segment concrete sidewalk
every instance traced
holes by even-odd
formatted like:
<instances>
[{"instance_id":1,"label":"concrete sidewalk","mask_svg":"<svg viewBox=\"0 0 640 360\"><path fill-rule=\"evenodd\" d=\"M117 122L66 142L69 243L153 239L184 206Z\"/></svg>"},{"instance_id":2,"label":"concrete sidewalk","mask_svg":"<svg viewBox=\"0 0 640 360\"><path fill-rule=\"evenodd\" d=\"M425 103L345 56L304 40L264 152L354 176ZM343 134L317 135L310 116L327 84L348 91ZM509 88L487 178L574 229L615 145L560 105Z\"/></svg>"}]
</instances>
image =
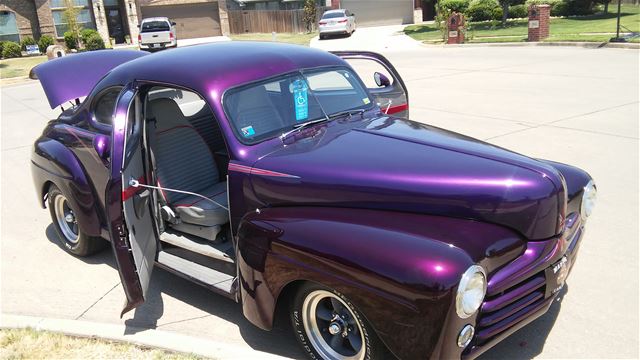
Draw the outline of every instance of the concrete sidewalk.
<instances>
[{"instance_id":1,"label":"concrete sidewalk","mask_svg":"<svg viewBox=\"0 0 640 360\"><path fill-rule=\"evenodd\" d=\"M263 352L250 350L245 348L224 343L183 335L178 333L149 329L141 329L131 328L126 326L85 321L4 314L0 314L0 328L31 328L37 330L51 331L79 337L95 337L114 341L125 342L138 345L197 355L221 360L226 359L260 359L269 360L288 359Z\"/></svg>"},{"instance_id":2,"label":"concrete sidewalk","mask_svg":"<svg viewBox=\"0 0 640 360\"><path fill-rule=\"evenodd\" d=\"M318 48L329 51L348 50L364 50L380 52L403 51L407 51L416 50L421 48L421 43L411 38L403 33L404 25L394 25L390 26L367 27L359 28L349 37L342 35L333 36L327 39L321 40L317 36L310 41L310 47Z\"/></svg>"}]
</instances>

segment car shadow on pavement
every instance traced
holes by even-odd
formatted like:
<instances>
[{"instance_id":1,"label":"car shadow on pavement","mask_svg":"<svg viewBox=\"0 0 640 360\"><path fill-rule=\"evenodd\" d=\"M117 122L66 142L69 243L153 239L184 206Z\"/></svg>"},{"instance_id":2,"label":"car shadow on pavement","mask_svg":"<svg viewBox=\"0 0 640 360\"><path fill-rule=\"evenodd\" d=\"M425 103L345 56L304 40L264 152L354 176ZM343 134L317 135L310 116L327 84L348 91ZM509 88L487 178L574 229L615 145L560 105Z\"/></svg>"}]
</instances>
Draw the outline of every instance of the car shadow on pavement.
<instances>
[{"instance_id":1,"label":"car shadow on pavement","mask_svg":"<svg viewBox=\"0 0 640 360\"><path fill-rule=\"evenodd\" d=\"M253 349L281 356L300 359L305 357L297 344L286 314L277 314L274 328L270 331L265 331L253 325L243 316L241 305L233 301L177 276L169 272L156 267L153 272L145 303L134 310L134 317L125 321L125 334L131 334L146 329L156 329L170 331L174 331L178 328L177 324L208 317L204 316L170 321L163 320L164 310L163 294L193 306L206 313L237 325L243 340ZM116 270L117 267L110 247L90 257L76 257L88 264L107 264ZM64 250L52 223L46 229L47 239ZM210 326L215 326L215 322L211 321ZM212 337L210 339L216 341L221 341ZM197 337L206 338L205 334Z\"/></svg>"},{"instance_id":2,"label":"car shadow on pavement","mask_svg":"<svg viewBox=\"0 0 640 360\"><path fill-rule=\"evenodd\" d=\"M272 331L264 331L254 326L243 316L241 305L220 295L214 293L201 286L190 282L162 269L156 268L153 272L145 303L136 309L132 318L125 321L126 328L125 333L133 333L146 329L176 328L176 324L207 317L192 318L170 321L163 321L164 305L162 298L162 293L195 307L206 313L237 325L244 341L253 349L291 358L304 358L305 356L297 344L285 311L276 314L276 322ZM531 359L542 353L547 338L560 312L562 300L568 291L568 285L565 285L546 314L516 332L482 355L479 359ZM106 264L116 269L115 260L109 248L92 256L79 259L89 264ZM47 238L64 250L52 223L46 229Z\"/></svg>"}]
</instances>

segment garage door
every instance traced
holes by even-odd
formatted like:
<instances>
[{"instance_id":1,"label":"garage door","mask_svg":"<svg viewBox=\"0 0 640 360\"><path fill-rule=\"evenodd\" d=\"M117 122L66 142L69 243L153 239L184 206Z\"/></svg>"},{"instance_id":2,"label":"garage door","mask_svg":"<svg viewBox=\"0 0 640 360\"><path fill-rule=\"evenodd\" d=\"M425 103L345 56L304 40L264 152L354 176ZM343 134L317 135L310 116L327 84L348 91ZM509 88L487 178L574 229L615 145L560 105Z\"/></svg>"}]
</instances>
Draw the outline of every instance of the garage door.
<instances>
[{"instance_id":1,"label":"garage door","mask_svg":"<svg viewBox=\"0 0 640 360\"><path fill-rule=\"evenodd\" d=\"M222 35L220 26L220 22L218 8L218 4L213 2L195 4L152 6L141 6L142 18L155 17L167 17L176 23L176 35L178 39L184 39L217 36Z\"/></svg>"},{"instance_id":2,"label":"garage door","mask_svg":"<svg viewBox=\"0 0 640 360\"><path fill-rule=\"evenodd\" d=\"M357 25L371 26L378 25L408 24L413 22L413 0L340 0L341 7L349 10L355 14Z\"/></svg>"}]
</instances>

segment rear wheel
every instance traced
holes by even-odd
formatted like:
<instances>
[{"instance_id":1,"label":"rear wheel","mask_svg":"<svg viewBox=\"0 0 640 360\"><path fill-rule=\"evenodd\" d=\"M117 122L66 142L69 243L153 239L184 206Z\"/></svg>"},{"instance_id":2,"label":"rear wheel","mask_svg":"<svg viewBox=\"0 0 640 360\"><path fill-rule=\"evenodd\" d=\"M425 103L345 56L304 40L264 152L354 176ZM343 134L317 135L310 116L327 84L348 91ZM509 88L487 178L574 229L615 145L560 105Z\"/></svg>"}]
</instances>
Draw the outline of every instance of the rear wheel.
<instances>
[{"instance_id":1,"label":"rear wheel","mask_svg":"<svg viewBox=\"0 0 640 360\"><path fill-rule=\"evenodd\" d=\"M80 229L76 216L76 212L71 206L68 200L58 187L52 185L49 190L48 195L48 204L53 223L61 243L67 252L79 256L87 256L95 253L101 250L105 247L106 243L103 239L89 236Z\"/></svg>"},{"instance_id":2,"label":"rear wheel","mask_svg":"<svg viewBox=\"0 0 640 360\"><path fill-rule=\"evenodd\" d=\"M306 284L296 293L290 315L296 337L311 359L348 360L361 360L380 359L384 358L384 347L371 327L350 302L340 293L315 284Z\"/></svg>"}]
</instances>

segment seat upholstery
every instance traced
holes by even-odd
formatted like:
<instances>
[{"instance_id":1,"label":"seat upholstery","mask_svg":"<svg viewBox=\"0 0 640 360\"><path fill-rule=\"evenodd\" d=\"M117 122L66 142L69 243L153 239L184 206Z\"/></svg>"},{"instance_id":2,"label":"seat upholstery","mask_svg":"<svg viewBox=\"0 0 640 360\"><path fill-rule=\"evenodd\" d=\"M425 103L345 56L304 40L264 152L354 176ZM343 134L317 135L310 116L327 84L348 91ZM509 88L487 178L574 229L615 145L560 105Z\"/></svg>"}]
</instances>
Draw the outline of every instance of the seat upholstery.
<instances>
[{"instance_id":1,"label":"seat upholstery","mask_svg":"<svg viewBox=\"0 0 640 360\"><path fill-rule=\"evenodd\" d=\"M256 134L261 134L268 133L274 130L284 127L285 123L282 118L273 105L264 86L256 86L243 91L242 99L251 99L251 101L242 101L236 104L237 108L237 117L236 122L239 128L244 128L248 126L252 126Z\"/></svg>"},{"instance_id":2,"label":"seat upholstery","mask_svg":"<svg viewBox=\"0 0 640 360\"><path fill-rule=\"evenodd\" d=\"M166 98L151 100L149 107L156 119L156 127L154 139L152 146L156 163L156 175L160 187L192 192L209 197L218 203L227 206L226 182L220 182L218 170L213 155L204 140L187 120L178 106L173 100ZM222 225L228 222L228 214L227 210L211 202L196 196L167 191L163 191L162 195L167 203L172 207L183 222L197 225L208 226Z\"/></svg>"}]
</instances>

